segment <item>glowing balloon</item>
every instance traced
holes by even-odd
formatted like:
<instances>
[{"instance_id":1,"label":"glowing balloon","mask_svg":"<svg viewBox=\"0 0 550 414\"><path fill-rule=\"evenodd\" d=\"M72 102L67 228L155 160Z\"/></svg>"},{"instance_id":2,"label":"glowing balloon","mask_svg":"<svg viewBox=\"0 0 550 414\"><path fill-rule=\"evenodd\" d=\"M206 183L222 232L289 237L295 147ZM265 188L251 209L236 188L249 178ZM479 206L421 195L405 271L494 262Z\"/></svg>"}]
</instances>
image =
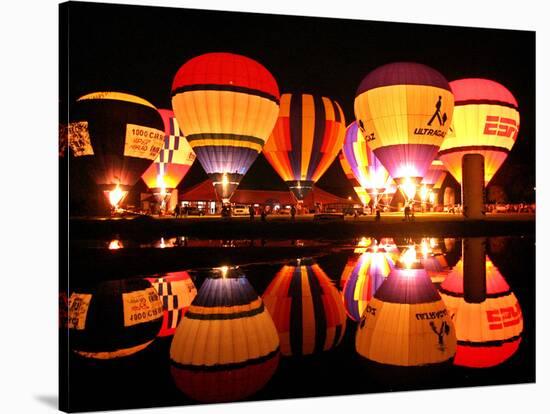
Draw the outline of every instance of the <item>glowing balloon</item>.
<instances>
[{"instance_id":1,"label":"glowing balloon","mask_svg":"<svg viewBox=\"0 0 550 414\"><path fill-rule=\"evenodd\" d=\"M298 259L296 262L286 265L279 271L262 296L266 306L274 321L281 341L281 353L286 356L315 354L332 349L340 343L344 335L346 324L346 315L342 301L336 288L324 271L311 259Z\"/></svg>"},{"instance_id":2,"label":"glowing balloon","mask_svg":"<svg viewBox=\"0 0 550 414\"><path fill-rule=\"evenodd\" d=\"M368 204L370 200L370 197L366 190L362 187L355 177L351 168L351 167L345 158L342 152L340 152L338 157L342 168L345 174L347 179L349 180L361 202L364 205Z\"/></svg>"},{"instance_id":3,"label":"glowing balloon","mask_svg":"<svg viewBox=\"0 0 550 414\"><path fill-rule=\"evenodd\" d=\"M151 166L143 173L142 178L149 189L156 193L162 190L169 192L177 187L188 171L195 160L196 156L179 127L178 123L171 110L162 109L158 111L161 115L164 123L164 145L159 154Z\"/></svg>"},{"instance_id":4,"label":"glowing balloon","mask_svg":"<svg viewBox=\"0 0 550 414\"><path fill-rule=\"evenodd\" d=\"M161 329L157 336L161 337L174 335L175 330L192 301L197 294L197 290L190 276L186 271L169 273L156 277L146 279L150 281L157 292L162 303L163 309L163 321Z\"/></svg>"},{"instance_id":5,"label":"glowing balloon","mask_svg":"<svg viewBox=\"0 0 550 414\"><path fill-rule=\"evenodd\" d=\"M360 184L367 192L373 200L377 201L379 197L385 192L388 180L389 174L382 164L374 154L359 129L355 121L347 127L342 152L344 157L350 166L354 176Z\"/></svg>"},{"instance_id":6,"label":"glowing balloon","mask_svg":"<svg viewBox=\"0 0 550 414\"><path fill-rule=\"evenodd\" d=\"M487 297L482 303L469 303L465 301L464 292L463 260L459 261L438 289L455 323L458 344L456 356L453 362L457 365L478 368L484 368L499 365L511 357L518 349L521 342L521 335L523 331L523 316L519 302L502 275L487 256L485 260L486 272L486 287Z\"/></svg>"},{"instance_id":7,"label":"glowing balloon","mask_svg":"<svg viewBox=\"0 0 550 414\"><path fill-rule=\"evenodd\" d=\"M268 70L259 63L247 57L229 53L208 53L196 57L186 62L176 73L172 86L172 106L179 124L202 166L213 182L218 196L224 201L228 201L244 175L257 157L275 125L279 111L279 89L276 81Z\"/></svg>"},{"instance_id":8,"label":"glowing balloon","mask_svg":"<svg viewBox=\"0 0 550 414\"><path fill-rule=\"evenodd\" d=\"M454 98L447 81L439 72L427 66L417 63L401 62L384 65L370 72L362 81L357 91L354 106L357 122L364 137L376 156L387 169L398 185L402 185L406 179L415 185L419 184L434 159L451 123L453 114Z\"/></svg>"},{"instance_id":9,"label":"glowing balloon","mask_svg":"<svg viewBox=\"0 0 550 414\"><path fill-rule=\"evenodd\" d=\"M69 315L68 324L71 350L84 357L95 359L113 359L131 355L143 350L153 342L161 327L163 316L162 304L157 293L149 281L142 279L127 279L101 282L93 286L75 289L69 299Z\"/></svg>"},{"instance_id":10,"label":"glowing balloon","mask_svg":"<svg viewBox=\"0 0 550 414\"><path fill-rule=\"evenodd\" d=\"M71 121L68 129L69 145L72 157L71 168L85 170L105 193L113 206L118 205L127 193L157 156L164 143L164 130L161 116L152 104L141 98L129 94L114 92L96 92L79 97L70 113Z\"/></svg>"},{"instance_id":11,"label":"glowing balloon","mask_svg":"<svg viewBox=\"0 0 550 414\"><path fill-rule=\"evenodd\" d=\"M344 272L349 274L342 274L342 280L346 280L342 290L342 294L347 315L354 321L359 321L366 307L368 302L389 274L394 265L391 255L385 250L384 246L373 245L358 257L349 259L354 261L352 266L346 265Z\"/></svg>"},{"instance_id":12,"label":"glowing balloon","mask_svg":"<svg viewBox=\"0 0 550 414\"><path fill-rule=\"evenodd\" d=\"M427 186L429 190L434 189L440 189L443 182L446 176L446 168L440 159L434 159L431 164L423 178L422 184Z\"/></svg>"},{"instance_id":13,"label":"glowing balloon","mask_svg":"<svg viewBox=\"0 0 550 414\"><path fill-rule=\"evenodd\" d=\"M483 155L485 171L485 185L487 185L506 159L518 136L520 120L517 101L508 89L495 81L484 79L473 78L457 80L450 83L451 89L455 96L455 106L452 129L443 141L439 153L439 158L458 182L462 184L462 157L469 153L477 153Z\"/></svg>"},{"instance_id":14,"label":"glowing balloon","mask_svg":"<svg viewBox=\"0 0 550 414\"><path fill-rule=\"evenodd\" d=\"M456 350L456 339L453 323L443 301L423 268L415 260L411 265L406 260L398 262L388 277L378 289L368 304L364 312L356 334L356 350L363 357L379 363L397 366L418 366L445 362L453 358ZM406 252L415 252L410 249Z\"/></svg>"},{"instance_id":15,"label":"glowing balloon","mask_svg":"<svg viewBox=\"0 0 550 414\"><path fill-rule=\"evenodd\" d=\"M325 97L303 94L282 94L281 99L281 106L278 120L272 133L263 150L265 156L275 170L287 184L298 201L302 200L309 192L314 184L324 173L335 159L342 147L345 131L345 121L343 111L337 102Z\"/></svg>"},{"instance_id":16,"label":"glowing balloon","mask_svg":"<svg viewBox=\"0 0 550 414\"><path fill-rule=\"evenodd\" d=\"M265 386L276 370L279 362L279 338L272 319L262 301L244 275L237 269L222 269L215 270L203 283L197 295L178 326L170 347L171 372L177 387L194 400L206 402L223 402L241 400L253 394Z\"/></svg>"}]
</instances>

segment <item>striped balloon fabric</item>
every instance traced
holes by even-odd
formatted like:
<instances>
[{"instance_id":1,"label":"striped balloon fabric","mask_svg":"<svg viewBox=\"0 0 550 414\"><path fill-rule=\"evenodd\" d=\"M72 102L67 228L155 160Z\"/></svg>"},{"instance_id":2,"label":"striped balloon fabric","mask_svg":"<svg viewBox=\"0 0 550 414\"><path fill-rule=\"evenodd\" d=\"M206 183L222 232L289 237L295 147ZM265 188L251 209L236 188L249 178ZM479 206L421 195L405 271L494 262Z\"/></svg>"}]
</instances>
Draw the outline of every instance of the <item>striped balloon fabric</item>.
<instances>
[{"instance_id":1,"label":"striped balloon fabric","mask_svg":"<svg viewBox=\"0 0 550 414\"><path fill-rule=\"evenodd\" d=\"M427 186L430 189L440 189L446 176L446 168L440 159L434 159L431 164L423 178L422 184Z\"/></svg>"},{"instance_id":2,"label":"striped balloon fabric","mask_svg":"<svg viewBox=\"0 0 550 414\"><path fill-rule=\"evenodd\" d=\"M327 170L342 148L345 132L345 121L343 111L337 102L326 97L317 96L306 94L282 94L281 99L279 117L271 135L263 150L265 156L275 170L287 184L297 200L303 200L314 184Z\"/></svg>"},{"instance_id":3,"label":"striped balloon fabric","mask_svg":"<svg viewBox=\"0 0 550 414\"><path fill-rule=\"evenodd\" d=\"M265 291L263 297L266 307L272 316L280 338L282 354L286 356L298 356L314 354L334 348L341 342L345 331L346 323L346 316L342 301L336 288L324 271L311 259L301 259L282 267Z\"/></svg>"},{"instance_id":4,"label":"striped balloon fabric","mask_svg":"<svg viewBox=\"0 0 550 414\"><path fill-rule=\"evenodd\" d=\"M345 158L349 164L354 175L362 187L366 189L371 196L381 194L385 191L389 175L386 169L374 154L355 121L347 127L342 152Z\"/></svg>"},{"instance_id":5,"label":"striped balloon fabric","mask_svg":"<svg viewBox=\"0 0 550 414\"><path fill-rule=\"evenodd\" d=\"M492 367L501 364L512 356L518 349L521 342L521 335L523 331L523 316L519 302L502 275L487 255L485 264L486 268L486 285L487 299L481 303L469 303L464 300L463 260L458 262L441 285L439 291L455 323L458 343L456 356L454 361L456 365L478 368Z\"/></svg>"},{"instance_id":6,"label":"striped balloon fabric","mask_svg":"<svg viewBox=\"0 0 550 414\"><path fill-rule=\"evenodd\" d=\"M419 366L444 362L452 359L456 350L456 338L452 320L440 296L422 267L417 263L409 268L398 262L388 277L378 289L367 305L356 334L356 350L361 356L377 363L398 366Z\"/></svg>"},{"instance_id":7,"label":"striped balloon fabric","mask_svg":"<svg viewBox=\"0 0 550 414\"><path fill-rule=\"evenodd\" d=\"M230 53L208 53L189 59L176 73L172 86L172 107L181 128L207 174L211 177L218 196L224 200L228 200L264 145L274 126L279 112L279 89L276 81L268 70L259 63L247 57Z\"/></svg>"},{"instance_id":8,"label":"striped balloon fabric","mask_svg":"<svg viewBox=\"0 0 550 414\"><path fill-rule=\"evenodd\" d=\"M151 166L143 173L142 178L149 189L154 190L163 189L170 190L176 188L187 173L194 161L196 156L179 127L177 120L171 110L161 109L159 111L163 120L165 136L164 137L164 145L159 154Z\"/></svg>"},{"instance_id":9,"label":"striped balloon fabric","mask_svg":"<svg viewBox=\"0 0 550 414\"><path fill-rule=\"evenodd\" d=\"M198 292L190 276L186 271L181 272L176 272L168 273L159 277L151 278L147 278L152 284L158 294L163 306L163 323L158 335L160 337L173 335L177 326Z\"/></svg>"},{"instance_id":10,"label":"striped balloon fabric","mask_svg":"<svg viewBox=\"0 0 550 414\"><path fill-rule=\"evenodd\" d=\"M394 266L394 263L389 253L385 251L384 247L375 246L369 248L358 257L349 258L353 261L352 266L346 265L344 272L349 274L343 274L341 278L346 280L342 290L342 294L347 315L354 321L359 321L369 301L388 275Z\"/></svg>"},{"instance_id":11,"label":"striped balloon fabric","mask_svg":"<svg viewBox=\"0 0 550 414\"><path fill-rule=\"evenodd\" d=\"M217 269L203 283L196 297L177 328L170 347L171 370L175 383L181 391L194 400L205 402L223 402L240 400L248 397L264 387L276 370L279 362L279 338L271 316L266 310L262 301L244 275L237 269Z\"/></svg>"},{"instance_id":12,"label":"striped balloon fabric","mask_svg":"<svg viewBox=\"0 0 550 414\"><path fill-rule=\"evenodd\" d=\"M370 197L366 190L360 184L355 177L351 168L348 162L345 158L342 151L338 156L342 168L345 174L347 179L349 180L361 202L363 205L367 205L370 201Z\"/></svg>"},{"instance_id":13,"label":"striped balloon fabric","mask_svg":"<svg viewBox=\"0 0 550 414\"><path fill-rule=\"evenodd\" d=\"M356 93L354 107L356 119L362 133L376 156L386 168L397 184L403 184L407 179L419 184L436 155L452 121L454 104L454 98L447 80L437 70L421 64L410 62L398 62L381 66L368 74L361 82Z\"/></svg>"},{"instance_id":14,"label":"striped balloon fabric","mask_svg":"<svg viewBox=\"0 0 550 414\"><path fill-rule=\"evenodd\" d=\"M520 116L516 99L506 87L494 81L486 79L473 78L471 79L462 79L450 82L451 89L455 96L455 106L452 129L443 142L439 151L439 157L457 181L462 184L462 157L466 154L477 153L483 155L485 171L485 185L487 185L506 159L516 140L519 132Z\"/></svg>"}]
</instances>

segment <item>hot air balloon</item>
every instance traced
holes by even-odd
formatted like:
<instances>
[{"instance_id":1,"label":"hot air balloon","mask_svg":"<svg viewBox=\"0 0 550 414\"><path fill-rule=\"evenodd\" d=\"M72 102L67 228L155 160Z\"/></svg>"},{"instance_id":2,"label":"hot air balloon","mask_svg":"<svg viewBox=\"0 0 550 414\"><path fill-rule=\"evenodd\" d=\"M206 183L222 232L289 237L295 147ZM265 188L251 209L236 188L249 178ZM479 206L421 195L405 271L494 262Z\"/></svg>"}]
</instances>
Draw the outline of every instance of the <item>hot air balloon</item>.
<instances>
[{"instance_id":1,"label":"hot air balloon","mask_svg":"<svg viewBox=\"0 0 550 414\"><path fill-rule=\"evenodd\" d=\"M458 182L462 184L462 159L465 154L480 154L484 157L485 185L487 185L506 159L518 136L520 120L517 101L509 90L502 85L494 81L486 79L473 78L457 80L449 83L455 98L455 105L452 129L443 141L439 153L439 158Z\"/></svg>"},{"instance_id":2,"label":"hot air balloon","mask_svg":"<svg viewBox=\"0 0 550 414\"><path fill-rule=\"evenodd\" d=\"M312 188L313 184L321 177L335 159L342 147L345 133L345 121L343 111L337 102L326 97L317 96L306 94L282 94L281 99L281 105L278 119L274 129L263 150L264 155L275 170L287 184L290 190L300 203Z\"/></svg>"},{"instance_id":3,"label":"hot air balloon","mask_svg":"<svg viewBox=\"0 0 550 414\"><path fill-rule=\"evenodd\" d=\"M177 187L188 171L195 160L196 156L179 127L177 120L171 110L160 109L159 112L163 120L164 126L164 145L156 159L142 175L143 180L147 186L155 195L160 201L165 203L173 190Z\"/></svg>"},{"instance_id":4,"label":"hot air balloon","mask_svg":"<svg viewBox=\"0 0 550 414\"><path fill-rule=\"evenodd\" d=\"M418 366L445 362L453 358L456 348L456 338L453 324L443 301L416 257L415 247L408 247L388 277L378 289L365 309L356 334L356 351L364 358L382 364L397 366Z\"/></svg>"},{"instance_id":5,"label":"hot air balloon","mask_svg":"<svg viewBox=\"0 0 550 414\"><path fill-rule=\"evenodd\" d=\"M344 157L350 166L354 176L360 184L367 192L372 200L375 209L380 197L385 193L388 182L389 174L380 161L376 157L367 143L356 122L353 122L347 127L342 152Z\"/></svg>"},{"instance_id":6,"label":"hot air balloon","mask_svg":"<svg viewBox=\"0 0 550 414\"><path fill-rule=\"evenodd\" d=\"M394 266L394 263L390 255L385 249L383 245L373 244L363 253L356 259L353 267L346 265L344 273L350 272L342 275L342 280L346 280L342 290L342 294L347 315L354 321L359 321L369 301L388 275Z\"/></svg>"},{"instance_id":7,"label":"hot air balloon","mask_svg":"<svg viewBox=\"0 0 550 414\"><path fill-rule=\"evenodd\" d=\"M446 169L441 160L437 159L434 159L431 164L422 180L420 191L420 196L422 203L429 202L433 207L437 202L437 195L441 187L446 176Z\"/></svg>"},{"instance_id":8,"label":"hot air balloon","mask_svg":"<svg viewBox=\"0 0 550 414\"><path fill-rule=\"evenodd\" d=\"M127 193L157 156L164 143L163 121L156 108L146 100L133 95L116 92L96 92L79 97L70 113L71 122L68 129L70 151L72 156L70 168L86 171L105 194L113 207L117 207Z\"/></svg>"},{"instance_id":9,"label":"hot air balloon","mask_svg":"<svg viewBox=\"0 0 550 414\"><path fill-rule=\"evenodd\" d=\"M174 78L172 86L172 106L179 124L202 166L213 182L217 194L224 202L228 202L234 191L262 149L274 126L279 112L279 89L276 81L268 70L259 63L247 57L230 53L208 53L193 58L180 67Z\"/></svg>"},{"instance_id":10,"label":"hot air balloon","mask_svg":"<svg viewBox=\"0 0 550 414\"><path fill-rule=\"evenodd\" d=\"M422 64L407 62L401 62L383 65L369 73L362 81L357 91L354 106L355 114L359 128L368 144L399 186L409 201L413 198L416 190L434 158L451 123L453 113L454 99L447 80L437 71Z\"/></svg>"},{"instance_id":11,"label":"hot air balloon","mask_svg":"<svg viewBox=\"0 0 550 414\"><path fill-rule=\"evenodd\" d=\"M127 279L101 282L94 286L80 288L76 288L69 298L69 317L68 321L70 344L74 352L86 358L101 359L111 359L127 356L143 350L153 342L161 327L163 316L162 304L157 293L149 281L142 279Z\"/></svg>"},{"instance_id":12,"label":"hot air balloon","mask_svg":"<svg viewBox=\"0 0 550 414\"><path fill-rule=\"evenodd\" d=\"M279 360L279 338L272 319L261 300L240 269L215 269L203 283L197 295L178 326L170 347L171 370L174 381L179 389L194 400L205 402L223 402L240 400L248 397L264 387L276 370Z\"/></svg>"},{"instance_id":13,"label":"hot air balloon","mask_svg":"<svg viewBox=\"0 0 550 414\"><path fill-rule=\"evenodd\" d=\"M281 341L281 353L286 356L301 356L319 353L336 347L342 340L346 325L346 315L342 301L336 288L333 283L319 265L309 258L295 260L296 261L282 267L265 291L262 297L269 312L273 318Z\"/></svg>"},{"instance_id":14,"label":"hot air balloon","mask_svg":"<svg viewBox=\"0 0 550 414\"><path fill-rule=\"evenodd\" d=\"M485 368L499 365L511 357L518 349L521 342L521 336L523 329L523 317L519 302L502 275L487 256L484 264L486 272L486 299L479 303L467 303L464 294L464 263L461 259L452 270L439 288L440 293L453 319L455 325L458 344L454 364L474 368Z\"/></svg>"},{"instance_id":15,"label":"hot air balloon","mask_svg":"<svg viewBox=\"0 0 550 414\"><path fill-rule=\"evenodd\" d=\"M438 248L436 239L432 238L423 238L418 246L418 250L417 254L419 257L420 262L422 266L426 271L431 280L435 284L440 284L447 276L450 270L446 261L445 257L442 253L440 248Z\"/></svg>"},{"instance_id":16,"label":"hot air balloon","mask_svg":"<svg viewBox=\"0 0 550 414\"><path fill-rule=\"evenodd\" d=\"M347 179L349 180L361 202L364 206L368 204L370 200L370 197L366 190L362 187L355 177L351 168L351 167L345 158L342 152L340 152L338 157L342 168L345 174Z\"/></svg>"},{"instance_id":17,"label":"hot air balloon","mask_svg":"<svg viewBox=\"0 0 550 414\"><path fill-rule=\"evenodd\" d=\"M162 303L163 309L163 319L162 326L158 334L159 337L169 336L174 334L176 328L197 293L196 288L190 276L185 270L181 272L173 272L163 275L146 279L150 281L157 292Z\"/></svg>"}]
</instances>

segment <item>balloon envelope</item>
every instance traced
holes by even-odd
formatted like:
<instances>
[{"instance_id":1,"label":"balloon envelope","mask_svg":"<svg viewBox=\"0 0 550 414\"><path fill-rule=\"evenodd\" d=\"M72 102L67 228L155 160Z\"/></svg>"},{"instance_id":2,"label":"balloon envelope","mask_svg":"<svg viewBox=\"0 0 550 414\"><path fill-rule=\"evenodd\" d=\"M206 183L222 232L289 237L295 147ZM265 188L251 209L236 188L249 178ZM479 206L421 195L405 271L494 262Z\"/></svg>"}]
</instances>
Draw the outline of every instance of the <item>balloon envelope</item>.
<instances>
[{"instance_id":1,"label":"balloon envelope","mask_svg":"<svg viewBox=\"0 0 550 414\"><path fill-rule=\"evenodd\" d=\"M283 266L263 294L264 302L274 321L281 340L281 351L284 356L296 355L300 356L319 353L336 347L342 340L346 325L346 316L343 304L336 287L319 265L311 259L300 259L293 263Z\"/></svg>"},{"instance_id":2,"label":"balloon envelope","mask_svg":"<svg viewBox=\"0 0 550 414\"><path fill-rule=\"evenodd\" d=\"M268 70L259 63L247 57L230 53L208 53L193 58L180 67L174 78L172 86L172 106L178 122L206 173L211 177L219 197L228 200L251 165L257 157L274 126L279 112L279 89L276 81Z\"/></svg>"},{"instance_id":3,"label":"balloon envelope","mask_svg":"<svg viewBox=\"0 0 550 414\"><path fill-rule=\"evenodd\" d=\"M418 183L425 174L435 156L450 125L453 114L454 99L447 80L436 70L421 64L409 62L398 62L382 66L369 73L362 81L357 91L354 106L355 114L360 130L375 154L399 185L404 179L412 179Z\"/></svg>"},{"instance_id":4,"label":"balloon envelope","mask_svg":"<svg viewBox=\"0 0 550 414\"><path fill-rule=\"evenodd\" d=\"M265 156L275 170L287 184L297 199L302 201L314 184L325 172L341 150L344 138L345 128L345 121L343 111L337 102L326 97L306 94L282 94L281 99L281 106L276 125L263 150Z\"/></svg>"},{"instance_id":5,"label":"balloon envelope","mask_svg":"<svg viewBox=\"0 0 550 414\"><path fill-rule=\"evenodd\" d=\"M506 159L516 140L519 132L520 117L517 101L509 90L502 85L492 80L473 78L457 80L450 83L451 89L455 96L455 107L452 125L452 129L443 141L439 153L439 158L458 182L462 184L462 158L465 154L476 153L484 155L485 185L487 185Z\"/></svg>"},{"instance_id":6,"label":"balloon envelope","mask_svg":"<svg viewBox=\"0 0 550 414\"><path fill-rule=\"evenodd\" d=\"M70 115L71 121L69 128L69 145L73 158L70 164L75 168L85 170L102 190L111 191L117 186L126 192L135 184L157 156L164 143L163 121L156 108L144 99L132 95L115 92L96 92L81 97L76 101Z\"/></svg>"},{"instance_id":7,"label":"balloon envelope","mask_svg":"<svg viewBox=\"0 0 550 414\"><path fill-rule=\"evenodd\" d=\"M162 304L157 293L149 281L142 279L126 279L101 282L94 286L75 289L69 299L69 317L68 322L70 345L74 352L86 358L101 359L112 359L127 356L143 350L153 342L161 327L163 316Z\"/></svg>"},{"instance_id":8,"label":"balloon envelope","mask_svg":"<svg viewBox=\"0 0 550 414\"><path fill-rule=\"evenodd\" d=\"M377 363L399 366L417 366L445 362L454 356L456 349L456 339L453 323L441 298L423 268L403 268L399 262L388 277L378 289L367 306L356 334L356 350L362 356Z\"/></svg>"},{"instance_id":9,"label":"balloon envelope","mask_svg":"<svg viewBox=\"0 0 550 414\"><path fill-rule=\"evenodd\" d=\"M454 361L456 365L478 368L484 368L499 365L511 357L518 349L521 342L521 335L523 331L523 316L519 302L502 275L487 256L485 261L486 271L486 285L487 299L480 303L467 303L464 298L464 291L463 260L459 261L438 289L455 323L458 343L457 352Z\"/></svg>"},{"instance_id":10,"label":"balloon envelope","mask_svg":"<svg viewBox=\"0 0 550 414\"><path fill-rule=\"evenodd\" d=\"M244 399L261 389L269 380L276 370L279 360L279 338L271 317L265 308L263 303L244 275L236 269L229 269L227 274L217 271L204 281L197 295L178 326L170 347L171 371L177 387L188 396L198 401L211 402L223 402Z\"/></svg>"},{"instance_id":11,"label":"balloon envelope","mask_svg":"<svg viewBox=\"0 0 550 414\"><path fill-rule=\"evenodd\" d=\"M342 168L345 174L347 179L349 180L361 202L364 205L368 204L370 200L370 197L366 190L359 183L354 175L350 165L345 158L342 152L340 152L338 157Z\"/></svg>"},{"instance_id":12,"label":"balloon envelope","mask_svg":"<svg viewBox=\"0 0 550 414\"><path fill-rule=\"evenodd\" d=\"M164 146L160 151L158 156L142 175L143 180L149 189L166 189L168 190L176 188L187 173L194 161L196 156L180 129L176 118L171 110L159 109L164 125Z\"/></svg>"},{"instance_id":13,"label":"balloon envelope","mask_svg":"<svg viewBox=\"0 0 550 414\"><path fill-rule=\"evenodd\" d=\"M185 270L181 272L173 272L160 276L146 279L150 281L157 292L162 303L163 309L163 324L157 336L161 337L173 335L177 326L197 293L196 288L190 276Z\"/></svg>"},{"instance_id":14,"label":"balloon envelope","mask_svg":"<svg viewBox=\"0 0 550 414\"><path fill-rule=\"evenodd\" d=\"M362 187L366 189L369 195L376 191L379 195L385 191L389 175L386 169L374 154L368 145L356 122L354 122L347 126L342 152L347 162L348 162L355 177Z\"/></svg>"}]
</instances>

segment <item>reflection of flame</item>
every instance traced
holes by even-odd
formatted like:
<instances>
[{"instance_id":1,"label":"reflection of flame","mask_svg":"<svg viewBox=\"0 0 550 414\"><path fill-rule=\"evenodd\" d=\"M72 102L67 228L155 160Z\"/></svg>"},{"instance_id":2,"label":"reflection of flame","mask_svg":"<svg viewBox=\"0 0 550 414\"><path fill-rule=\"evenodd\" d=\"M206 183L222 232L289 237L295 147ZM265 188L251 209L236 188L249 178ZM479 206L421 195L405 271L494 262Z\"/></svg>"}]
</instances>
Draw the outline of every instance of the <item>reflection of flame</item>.
<instances>
[{"instance_id":1,"label":"reflection of flame","mask_svg":"<svg viewBox=\"0 0 550 414\"><path fill-rule=\"evenodd\" d=\"M427 258L429 253L431 253L431 249L428 245L428 243L426 239L422 239L421 244L421 252L425 260Z\"/></svg>"},{"instance_id":2,"label":"reflection of flame","mask_svg":"<svg viewBox=\"0 0 550 414\"><path fill-rule=\"evenodd\" d=\"M114 250L118 249L123 248L123 244L119 240L115 239L110 242L108 248L112 250Z\"/></svg>"},{"instance_id":3,"label":"reflection of flame","mask_svg":"<svg viewBox=\"0 0 550 414\"><path fill-rule=\"evenodd\" d=\"M160 189L160 195L164 198L166 195L167 194L166 189L166 185L164 180L164 176L161 174L160 173L157 177L157 182L158 186Z\"/></svg>"},{"instance_id":4,"label":"reflection of flame","mask_svg":"<svg viewBox=\"0 0 550 414\"><path fill-rule=\"evenodd\" d=\"M361 238L357 244L357 246L354 250L355 253L363 253L365 252L367 247L371 245L372 242L370 238L362 237Z\"/></svg>"},{"instance_id":5,"label":"reflection of flame","mask_svg":"<svg viewBox=\"0 0 550 414\"><path fill-rule=\"evenodd\" d=\"M112 206L112 207L117 208L119 203L124 195L124 192L120 189L119 184L117 184L114 190L109 191L109 201Z\"/></svg>"},{"instance_id":6,"label":"reflection of flame","mask_svg":"<svg viewBox=\"0 0 550 414\"><path fill-rule=\"evenodd\" d=\"M161 237L160 242L160 248L165 248L166 246L165 242L163 237Z\"/></svg>"},{"instance_id":7,"label":"reflection of flame","mask_svg":"<svg viewBox=\"0 0 550 414\"><path fill-rule=\"evenodd\" d=\"M228 185L229 184L229 180L225 172L222 177L222 184L224 187Z\"/></svg>"},{"instance_id":8,"label":"reflection of flame","mask_svg":"<svg viewBox=\"0 0 550 414\"><path fill-rule=\"evenodd\" d=\"M416 252L414 246L408 246L404 253L401 255L400 262L408 269L412 268L412 267L416 261L417 263Z\"/></svg>"},{"instance_id":9,"label":"reflection of flame","mask_svg":"<svg viewBox=\"0 0 550 414\"><path fill-rule=\"evenodd\" d=\"M416 184L408 177L406 177L402 183L401 182L400 188L407 198L409 200L413 199L416 192Z\"/></svg>"}]
</instances>

